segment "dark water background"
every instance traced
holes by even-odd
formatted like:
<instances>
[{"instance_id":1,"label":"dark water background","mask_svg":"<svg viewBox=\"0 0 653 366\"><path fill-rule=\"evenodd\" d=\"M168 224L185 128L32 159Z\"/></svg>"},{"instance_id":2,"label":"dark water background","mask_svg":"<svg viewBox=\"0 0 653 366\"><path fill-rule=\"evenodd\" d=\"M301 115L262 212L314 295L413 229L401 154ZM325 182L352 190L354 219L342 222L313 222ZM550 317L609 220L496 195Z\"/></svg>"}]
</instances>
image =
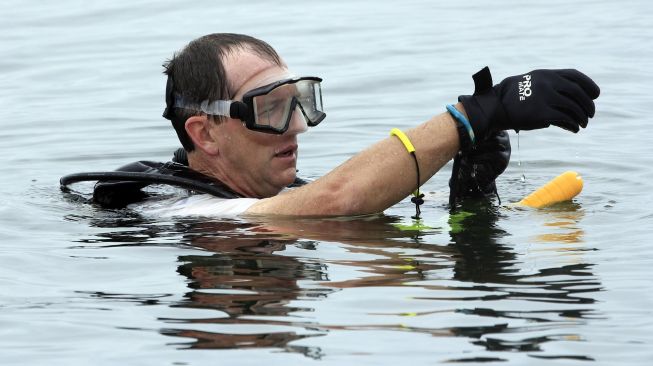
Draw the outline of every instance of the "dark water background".
<instances>
[{"instance_id":1,"label":"dark water background","mask_svg":"<svg viewBox=\"0 0 653 366\"><path fill-rule=\"evenodd\" d=\"M0 364L100 364L169 365L242 364L434 364L449 362L532 364L647 364L653 355L652 250L649 235L653 221L650 121L653 37L650 1L547 1L527 5L524 1L331 1L327 2L209 1L67 1L51 2L2 0L0 18L0 155L5 159L0 192ZM444 105L472 89L471 74L488 64L497 79L539 68L578 68L594 78L603 90L589 128L576 135L553 129L521 134L511 165L498 182L503 202L514 202L564 170L578 170L585 179L585 190L573 202L542 210L470 206L471 216L449 216L445 206L450 165L424 186L429 198L424 207L426 221L442 228L421 233L399 232L391 224L414 213L409 201L402 202L382 216L349 220L271 220L260 222L208 219L156 219L128 211L109 211L75 201L59 192L58 177L72 172L111 169L139 159L168 160L178 143L167 121L161 118L165 82L160 64L190 40L213 31L247 33L271 42L296 73L323 76L328 119L300 139L300 171L303 176L317 178L368 145L386 136L391 127L409 128L444 110Z\"/></svg>"}]
</instances>

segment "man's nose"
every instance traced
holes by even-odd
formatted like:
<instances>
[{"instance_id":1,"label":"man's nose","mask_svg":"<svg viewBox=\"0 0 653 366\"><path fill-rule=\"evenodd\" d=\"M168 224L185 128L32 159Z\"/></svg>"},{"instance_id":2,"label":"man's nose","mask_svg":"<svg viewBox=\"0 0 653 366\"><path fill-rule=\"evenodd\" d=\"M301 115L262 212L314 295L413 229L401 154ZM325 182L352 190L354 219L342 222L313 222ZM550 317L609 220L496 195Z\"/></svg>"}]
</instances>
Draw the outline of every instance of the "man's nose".
<instances>
[{"instance_id":1,"label":"man's nose","mask_svg":"<svg viewBox=\"0 0 653 366\"><path fill-rule=\"evenodd\" d=\"M287 131L285 132L288 134L299 134L307 131L308 127L307 122L302 111L299 106L296 106L292 113L290 123Z\"/></svg>"}]
</instances>

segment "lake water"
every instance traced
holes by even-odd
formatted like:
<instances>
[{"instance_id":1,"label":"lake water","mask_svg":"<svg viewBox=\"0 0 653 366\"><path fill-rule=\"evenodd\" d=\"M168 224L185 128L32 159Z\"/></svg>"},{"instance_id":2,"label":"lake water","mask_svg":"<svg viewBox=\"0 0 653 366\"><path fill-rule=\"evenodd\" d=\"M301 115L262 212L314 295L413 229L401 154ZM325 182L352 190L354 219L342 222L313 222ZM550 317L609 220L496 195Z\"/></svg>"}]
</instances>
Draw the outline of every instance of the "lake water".
<instances>
[{"instance_id":1,"label":"lake water","mask_svg":"<svg viewBox=\"0 0 653 366\"><path fill-rule=\"evenodd\" d=\"M525 365L582 364L626 365L647 364L653 355L653 245L649 237L653 221L650 118L653 59L652 4L647 1L548 1L531 4L521 1L347 1L309 2L292 0L276 3L265 1L66 1L50 2L3 0L0 18L0 153L7 161L0 183L0 364L7 365L202 365L206 364L271 365L358 365L435 364L451 362ZM555 129L525 133L513 135L513 161L497 183L504 203L514 202L565 170L577 170L585 179L585 189L573 202L539 210L473 205L466 209L472 216L449 216L446 204L450 164L426 184L425 220L439 229L404 233L390 225L410 217L415 210L407 199L376 218L279 220L157 219L126 210L109 211L75 200L59 191L58 178L79 171L111 170L135 160L168 160L179 144L168 122L161 117L165 84L161 64L191 39L213 32L248 33L272 43L296 73L322 76L328 117L323 124L301 136L299 169L302 176L316 179L365 147L386 136L392 127L407 129L439 113L460 94L473 91L471 74L489 64L496 80L538 68L579 68L602 86L596 115L587 129L576 135ZM91 185L79 184L76 189L88 193Z\"/></svg>"}]
</instances>

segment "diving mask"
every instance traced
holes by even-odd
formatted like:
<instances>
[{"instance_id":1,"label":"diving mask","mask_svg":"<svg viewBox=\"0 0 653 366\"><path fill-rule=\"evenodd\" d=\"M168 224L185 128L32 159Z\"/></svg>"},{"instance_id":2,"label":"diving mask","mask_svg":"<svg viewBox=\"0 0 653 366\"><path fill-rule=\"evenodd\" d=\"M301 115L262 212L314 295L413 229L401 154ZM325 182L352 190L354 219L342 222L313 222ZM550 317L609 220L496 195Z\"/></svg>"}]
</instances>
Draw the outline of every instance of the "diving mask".
<instances>
[{"instance_id":1,"label":"diving mask","mask_svg":"<svg viewBox=\"0 0 653 366\"><path fill-rule=\"evenodd\" d=\"M211 102L206 100L198 104L187 103L180 97L175 98L174 107L201 111L209 115L219 115L242 120L248 129L263 132L275 134L282 134L288 130L294 110L299 107L308 126L317 126L326 116L323 107L321 89L321 78L308 76L288 78L250 90L243 95L242 101L218 100Z\"/></svg>"}]
</instances>

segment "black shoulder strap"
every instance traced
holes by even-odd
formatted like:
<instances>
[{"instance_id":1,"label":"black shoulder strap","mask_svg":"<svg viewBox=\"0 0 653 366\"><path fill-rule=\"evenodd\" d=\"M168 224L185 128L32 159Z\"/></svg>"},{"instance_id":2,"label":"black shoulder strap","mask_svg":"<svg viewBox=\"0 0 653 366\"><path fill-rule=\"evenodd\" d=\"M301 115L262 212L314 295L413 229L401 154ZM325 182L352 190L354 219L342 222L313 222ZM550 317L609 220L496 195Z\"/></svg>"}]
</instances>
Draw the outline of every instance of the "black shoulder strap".
<instances>
[{"instance_id":1,"label":"black shoulder strap","mask_svg":"<svg viewBox=\"0 0 653 366\"><path fill-rule=\"evenodd\" d=\"M141 189L153 184L165 184L179 187L228 199L243 197L222 182L214 178L195 171L188 167L187 158L184 151L181 149L176 152L172 162L163 163L148 161L139 161L124 166L112 172L89 172L66 175L60 179L61 190L67 191L70 184L82 181L97 181L93 193L93 202L108 208L123 208L129 204L143 200L149 195ZM297 177L289 187L293 188L307 184L309 182Z\"/></svg>"},{"instance_id":2,"label":"black shoulder strap","mask_svg":"<svg viewBox=\"0 0 653 366\"><path fill-rule=\"evenodd\" d=\"M96 184L93 191L93 202L97 203L108 208L119 208L127 206L128 204L142 200L148 195L140 189L144 188L151 183L133 180L99 180ZM146 162L140 162L140 161L123 166L117 169L118 172L149 173L154 172L156 169Z\"/></svg>"},{"instance_id":3,"label":"black shoulder strap","mask_svg":"<svg viewBox=\"0 0 653 366\"><path fill-rule=\"evenodd\" d=\"M184 165L172 162L164 163L145 161L140 161L123 166L114 172L96 173L94 177L91 173L82 173L82 177L100 179L95 185L93 193L93 201L107 208L122 208L129 204L142 200L148 196L142 189L151 184L166 184L176 186L214 195L221 198L237 198L241 196L223 183L217 180L193 170ZM69 180L76 177L67 176ZM80 181L89 179L76 179Z\"/></svg>"}]
</instances>

